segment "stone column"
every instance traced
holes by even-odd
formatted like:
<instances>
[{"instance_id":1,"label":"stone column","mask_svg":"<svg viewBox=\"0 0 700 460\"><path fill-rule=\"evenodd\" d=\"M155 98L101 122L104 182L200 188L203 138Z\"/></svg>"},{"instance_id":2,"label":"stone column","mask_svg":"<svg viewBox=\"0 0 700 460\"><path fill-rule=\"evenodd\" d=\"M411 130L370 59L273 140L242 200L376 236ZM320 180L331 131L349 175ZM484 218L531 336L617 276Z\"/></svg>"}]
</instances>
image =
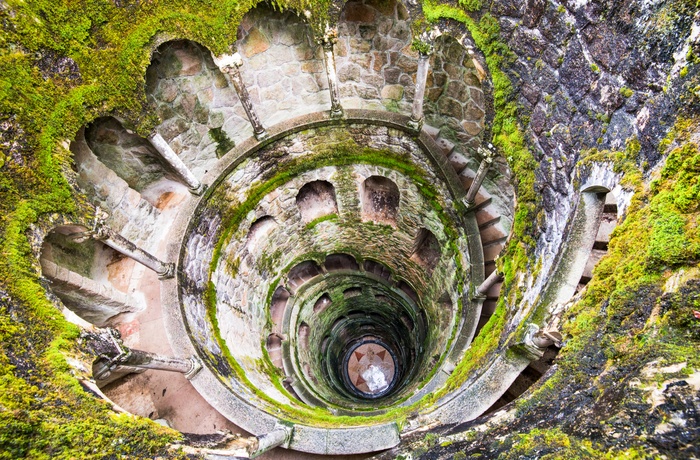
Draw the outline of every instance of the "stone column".
<instances>
[{"instance_id":1,"label":"stone column","mask_svg":"<svg viewBox=\"0 0 700 460\"><path fill-rule=\"evenodd\" d=\"M259 140L263 139L268 135L256 112L239 70L243 63L239 53L235 53L231 55L213 56L214 61L219 68L229 80L233 86L252 126L255 137Z\"/></svg>"},{"instance_id":2,"label":"stone column","mask_svg":"<svg viewBox=\"0 0 700 460\"><path fill-rule=\"evenodd\" d=\"M475 177L464 199L464 202L468 209L474 206L477 193L485 178L489 168L493 161L494 154L493 147L490 143L488 149L479 146L478 152L482 155L482 160Z\"/></svg>"},{"instance_id":3,"label":"stone column","mask_svg":"<svg viewBox=\"0 0 700 460\"><path fill-rule=\"evenodd\" d=\"M198 195L203 191L203 185L194 175L158 132L154 132L147 138L151 144L161 155L164 160L175 170L178 175L185 183L193 194Z\"/></svg>"},{"instance_id":4,"label":"stone column","mask_svg":"<svg viewBox=\"0 0 700 460\"><path fill-rule=\"evenodd\" d=\"M163 356L138 350L130 349L128 355L118 363L121 365L143 369L148 369L161 370L180 373L188 375L192 374L201 368L201 364L193 358L180 358L167 356Z\"/></svg>"},{"instance_id":5,"label":"stone column","mask_svg":"<svg viewBox=\"0 0 700 460\"><path fill-rule=\"evenodd\" d=\"M93 374L96 380L104 380L117 377L116 374L125 375L129 373L140 372L150 369L182 373L189 379L195 375L202 367L201 363L196 357L182 358L164 356L139 350L130 349L123 344L119 332L113 329L106 329L86 336L88 346L98 358L93 367Z\"/></svg>"},{"instance_id":6,"label":"stone column","mask_svg":"<svg viewBox=\"0 0 700 460\"><path fill-rule=\"evenodd\" d=\"M416 77L416 83L414 97L413 101L411 118L408 123L408 126L415 131L420 131L422 127L424 119L424 115L423 108L426 84L429 67L429 54L421 52L419 57L418 66Z\"/></svg>"},{"instance_id":7,"label":"stone column","mask_svg":"<svg viewBox=\"0 0 700 460\"><path fill-rule=\"evenodd\" d=\"M334 45L337 40L337 33L329 27L320 42L323 48L324 62L328 80L331 103L331 117L338 118L343 116L343 109L340 100L340 96L337 75L334 52Z\"/></svg>"},{"instance_id":8,"label":"stone column","mask_svg":"<svg viewBox=\"0 0 700 460\"><path fill-rule=\"evenodd\" d=\"M127 256L156 272L161 279L173 278L174 274L174 264L164 262L154 256L148 252L140 248L130 241L119 234L115 232L103 223L98 223L92 233L92 236L118 252Z\"/></svg>"},{"instance_id":9,"label":"stone column","mask_svg":"<svg viewBox=\"0 0 700 460\"><path fill-rule=\"evenodd\" d=\"M484 297L491 288L502 279L502 275L497 271L499 270L495 270L476 288L475 295L477 297Z\"/></svg>"}]
</instances>

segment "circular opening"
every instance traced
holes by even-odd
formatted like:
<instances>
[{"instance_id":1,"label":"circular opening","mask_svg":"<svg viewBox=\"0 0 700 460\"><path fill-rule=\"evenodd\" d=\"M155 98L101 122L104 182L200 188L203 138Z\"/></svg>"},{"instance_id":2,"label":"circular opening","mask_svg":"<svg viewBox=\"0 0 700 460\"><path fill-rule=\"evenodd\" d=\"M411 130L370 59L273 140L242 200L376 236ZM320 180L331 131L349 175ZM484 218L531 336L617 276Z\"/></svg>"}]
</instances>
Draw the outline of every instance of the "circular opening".
<instances>
[{"instance_id":1,"label":"circular opening","mask_svg":"<svg viewBox=\"0 0 700 460\"><path fill-rule=\"evenodd\" d=\"M346 353L343 366L344 379L349 390L361 397L368 398L378 398L390 392L396 381L396 376L401 372L397 372L397 360L389 348L378 340L362 340L357 343Z\"/></svg>"}]
</instances>

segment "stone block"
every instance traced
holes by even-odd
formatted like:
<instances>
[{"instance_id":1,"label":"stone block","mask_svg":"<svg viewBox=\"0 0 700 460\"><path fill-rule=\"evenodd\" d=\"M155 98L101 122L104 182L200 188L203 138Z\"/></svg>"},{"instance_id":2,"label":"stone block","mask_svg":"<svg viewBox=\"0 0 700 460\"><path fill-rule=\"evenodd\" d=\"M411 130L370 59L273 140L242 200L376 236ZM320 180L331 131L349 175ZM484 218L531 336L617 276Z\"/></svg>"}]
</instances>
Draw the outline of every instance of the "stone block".
<instances>
[{"instance_id":1,"label":"stone block","mask_svg":"<svg viewBox=\"0 0 700 460\"><path fill-rule=\"evenodd\" d=\"M444 115L448 115L458 119L463 119L463 109L461 103L451 98L447 97L442 97L438 102L438 107L440 114Z\"/></svg>"},{"instance_id":2,"label":"stone block","mask_svg":"<svg viewBox=\"0 0 700 460\"><path fill-rule=\"evenodd\" d=\"M264 52L270 48L270 40L257 28L252 28L247 36L243 40L239 46L239 49L245 57L251 57Z\"/></svg>"},{"instance_id":3,"label":"stone block","mask_svg":"<svg viewBox=\"0 0 700 460\"><path fill-rule=\"evenodd\" d=\"M300 68L302 73L318 73L325 72L325 68L324 64L322 60L311 60L302 62Z\"/></svg>"},{"instance_id":4,"label":"stone block","mask_svg":"<svg viewBox=\"0 0 700 460\"><path fill-rule=\"evenodd\" d=\"M178 74L180 76L191 76L200 73L202 69L202 64L201 57L193 52L193 50L187 49L179 49L181 50L176 50L174 54L179 62L180 68Z\"/></svg>"},{"instance_id":5,"label":"stone block","mask_svg":"<svg viewBox=\"0 0 700 460\"><path fill-rule=\"evenodd\" d=\"M357 86L357 93L361 98L366 99L378 99L380 96L379 90L374 87L365 87Z\"/></svg>"},{"instance_id":6,"label":"stone block","mask_svg":"<svg viewBox=\"0 0 700 460\"><path fill-rule=\"evenodd\" d=\"M381 97L384 99L399 100L403 98L404 90L403 86L399 85L385 85L381 90Z\"/></svg>"},{"instance_id":7,"label":"stone block","mask_svg":"<svg viewBox=\"0 0 700 460\"><path fill-rule=\"evenodd\" d=\"M453 80L448 83L445 94L450 97L459 101L465 102L469 98L469 91L467 85L461 81L457 80Z\"/></svg>"},{"instance_id":8,"label":"stone block","mask_svg":"<svg viewBox=\"0 0 700 460\"><path fill-rule=\"evenodd\" d=\"M350 80L359 82L361 75L361 67L356 64L349 63L338 69L338 80L341 82L345 82Z\"/></svg>"},{"instance_id":9,"label":"stone block","mask_svg":"<svg viewBox=\"0 0 700 460\"><path fill-rule=\"evenodd\" d=\"M161 80L158 86L158 89L154 96L155 98L168 103L173 102L178 95L179 89L176 83L172 80L167 79L165 80Z\"/></svg>"},{"instance_id":10,"label":"stone block","mask_svg":"<svg viewBox=\"0 0 700 460\"><path fill-rule=\"evenodd\" d=\"M384 77L386 82L390 84L397 84L401 75L401 70L397 68L393 67L389 67L384 70Z\"/></svg>"},{"instance_id":11,"label":"stone block","mask_svg":"<svg viewBox=\"0 0 700 460\"><path fill-rule=\"evenodd\" d=\"M480 120L484 117L484 113L483 109L477 106L473 101L469 101L466 105L464 112L464 118L467 120Z\"/></svg>"},{"instance_id":12,"label":"stone block","mask_svg":"<svg viewBox=\"0 0 700 460\"><path fill-rule=\"evenodd\" d=\"M483 128L481 124L474 121L463 120L459 125L471 136L475 136L479 134Z\"/></svg>"}]
</instances>

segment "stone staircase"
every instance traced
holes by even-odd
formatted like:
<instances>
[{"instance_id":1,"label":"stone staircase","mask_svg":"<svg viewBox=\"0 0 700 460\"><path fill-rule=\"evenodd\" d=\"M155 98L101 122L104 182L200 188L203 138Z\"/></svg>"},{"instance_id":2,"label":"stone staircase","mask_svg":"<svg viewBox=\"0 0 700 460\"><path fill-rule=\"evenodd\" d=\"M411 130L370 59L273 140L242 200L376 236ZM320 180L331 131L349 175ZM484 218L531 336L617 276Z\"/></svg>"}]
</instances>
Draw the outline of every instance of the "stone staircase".
<instances>
[{"instance_id":1,"label":"stone staircase","mask_svg":"<svg viewBox=\"0 0 700 460\"><path fill-rule=\"evenodd\" d=\"M495 270L495 260L504 247L507 239L508 233L501 223L501 217L498 207L494 205L492 195L482 186L476 197L476 203L473 211L478 223L483 248L485 271L486 278ZM463 185L465 190L468 190L475 176L478 165L458 150L453 142L441 136L440 129L425 125L423 129L433 138L455 170ZM502 283L498 282L490 289L483 304L481 315L477 328L477 333L488 320L495 310Z\"/></svg>"},{"instance_id":2,"label":"stone staircase","mask_svg":"<svg viewBox=\"0 0 700 460\"><path fill-rule=\"evenodd\" d=\"M617 224L618 214L617 206L614 195L608 192L606 199L599 227L592 250L586 264L584 271L577 288L577 293L593 278L593 270L600 260L607 252L611 234Z\"/></svg>"}]
</instances>

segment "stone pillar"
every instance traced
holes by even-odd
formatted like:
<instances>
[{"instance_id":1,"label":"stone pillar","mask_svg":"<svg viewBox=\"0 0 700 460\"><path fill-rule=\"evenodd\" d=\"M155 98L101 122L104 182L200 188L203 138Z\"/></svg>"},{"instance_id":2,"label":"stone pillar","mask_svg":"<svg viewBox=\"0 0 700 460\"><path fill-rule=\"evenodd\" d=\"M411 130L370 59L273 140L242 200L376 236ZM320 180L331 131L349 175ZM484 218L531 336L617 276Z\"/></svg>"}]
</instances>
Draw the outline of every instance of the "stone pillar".
<instances>
[{"instance_id":1,"label":"stone pillar","mask_svg":"<svg viewBox=\"0 0 700 460\"><path fill-rule=\"evenodd\" d=\"M130 349L123 344L119 332L113 329L107 329L94 334L89 334L85 336L88 346L98 358L93 367L93 375L96 380L114 379L117 375L121 376L136 372L142 372L148 369L161 370L185 374L188 379L193 377L202 367L201 363L196 357L186 358L181 358L159 355L139 350Z\"/></svg>"},{"instance_id":2,"label":"stone pillar","mask_svg":"<svg viewBox=\"0 0 700 460\"><path fill-rule=\"evenodd\" d=\"M213 56L214 61L219 68L229 80L233 86L252 126L255 137L259 140L264 139L267 135L266 131L257 114L250 98L250 96L244 83L239 69L243 63L239 53L235 53L231 55Z\"/></svg>"},{"instance_id":3,"label":"stone pillar","mask_svg":"<svg viewBox=\"0 0 700 460\"><path fill-rule=\"evenodd\" d=\"M421 52L419 57L418 66L416 77L416 83L414 97L413 101L411 118L407 125L416 132L421 131L424 119L424 115L423 108L426 84L429 67L429 54Z\"/></svg>"},{"instance_id":4,"label":"stone pillar","mask_svg":"<svg viewBox=\"0 0 700 460\"><path fill-rule=\"evenodd\" d=\"M140 248L130 241L119 234L115 232L103 223L98 222L92 234L92 236L118 252L127 256L156 272L161 279L173 278L174 274L174 264L164 262L154 256L148 252Z\"/></svg>"},{"instance_id":5,"label":"stone pillar","mask_svg":"<svg viewBox=\"0 0 700 460\"><path fill-rule=\"evenodd\" d=\"M175 170L178 175L185 183L193 194L198 195L203 191L203 185L194 175L158 132L154 132L147 138L151 144L161 155L164 160Z\"/></svg>"},{"instance_id":6,"label":"stone pillar","mask_svg":"<svg viewBox=\"0 0 700 460\"><path fill-rule=\"evenodd\" d=\"M323 48L324 62L328 80L331 103L331 117L338 118L343 116L343 109L340 100L340 96L337 75L334 52L334 45L337 40L337 33L329 27L320 42Z\"/></svg>"},{"instance_id":7,"label":"stone pillar","mask_svg":"<svg viewBox=\"0 0 700 460\"><path fill-rule=\"evenodd\" d=\"M498 270L494 270L476 289L475 294L476 297L484 297L491 288L502 279L502 277Z\"/></svg>"},{"instance_id":8,"label":"stone pillar","mask_svg":"<svg viewBox=\"0 0 700 460\"><path fill-rule=\"evenodd\" d=\"M493 161L494 154L493 147L490 143L488 149L479 146L478 152L482 155L482 160L475 177L464 199L464 202L468 209L474 206L477 193L485 178L489 168Z\"/></svg>"}]
</instances>

